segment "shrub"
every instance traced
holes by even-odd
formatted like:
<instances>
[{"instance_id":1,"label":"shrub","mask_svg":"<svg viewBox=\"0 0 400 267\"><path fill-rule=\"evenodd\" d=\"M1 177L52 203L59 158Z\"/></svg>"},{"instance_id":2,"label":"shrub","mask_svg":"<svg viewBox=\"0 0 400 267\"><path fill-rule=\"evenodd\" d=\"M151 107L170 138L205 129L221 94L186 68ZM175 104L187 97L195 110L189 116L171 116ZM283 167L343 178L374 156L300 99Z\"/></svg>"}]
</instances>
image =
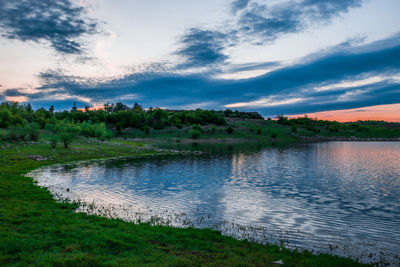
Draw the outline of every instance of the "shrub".
<instances>
[{"instance_id":1,"label":"shrub","mask_svg":"<svg viewBox=\"0 0 400 267\"><path fill-rule=\"evenodd\" d=\"M277 138L277 134L276 133L272 133L271 136L271 138Z\"/></svg>"},{"instance_id":2,"label":"shrub","mask_svg":"<svg viewBox=\"0 0 400 267\"><path fill-rule=\"evenodd\" d=\"M31 141L38 141L40 136L39 125L36 123L32 123L25 129L27 129L27 133Z\"/></svg>"},{"instance_id":3,"label":"shrub","mask_svg":"<svg viewBox=\"0 0 400 267\"><path fill-rule=\"evenodd\" d=\"M50 144L52 149L56 149L57 144L59 140L58 136L55 135L51 137L50 140Z\"/></svg>"},{"instance_id":4,"label":"shrub","mask_svg":"<svg viewBox=\"0 0 400 267\"><path fill-rule=\"evenodd\" d=\"M102 140L106 140L110 139L113 135L111 131L106 127L105 123L98 123L93 125L94 129L94 133L95 137L96 137Z\"/></svg>"},{"instance_id":5,"label":"shrub","mask_svg":"<svg viewBox=\"0 0 400 267\"><path fill-rule=\"evenodd\" d=\"M297 133L297 129L296 125L292 125L291 128L291 132L293 133Z\"/></svg>"},{"instance_id":6,"label":"shrub","mask_svg":"<svg viewBox=\"0 0 400 267\"><path fill-rule=\"evenodd\" d=\"M192 129L190 132L190 137L193 139L197 139L201 136L201 132L195 129Z\"/></svg>"},{"instance_id":7,"label":"shrub","mask_svg":"<svg viewBox=\"0 0 400 267\"><path fill-rule=\"evenodd\" d=\"M0 141L2 141L6 140L6 133L2 131L0 131Z\"/></svg>"},{"instance_id":8,"label":"shrub","mask_svg":"<svg viewBox=\"0 0 400 267\"><path fill-rule=\"evenodd\" d=\"M229 126L226 131L227 131L228 134L232 134L234 131L234 129L230 126Z\"/></svg>"},{"instance_id":9,"label":"shrub","mask_svg":"<svg viewBox=\"0 0 400 267\"><path fill-rule=\"evenodd\" d=\"M213 133L217 132L216 131L216 127L214 126L212 126L211 131Z\"/></svg>"},{"instance_id":10,"label":"shrub","mask_svg":"<svg viewBox=\"0 0 400 267\"><path fill-rule=\"evenodd\" d=\"M143 128L143 130L147 136L150 132L150 127L147 125L146 124Z\"/></svg>"},{"instance_id":11,"label":"shrub","mask_svg":"<svg viewBox=\"0 0 400 267\"><path fill-rule=\"evenodd\" d=\"M193 126L192 124L192 130L195 130L201 132L199 133L203 133L203 131L202 127L198 124L194 124Z\"/></svg>"},{"instance_id":12,"label":"shrub","mask_svg":"<svg viewBox=\"0 0 400 267\"><path fill-rule=\"evenodd\" d=\"M259 136L262 132L262 129L261 128L257 128L257 133Z\"/></svg>"},{"instance_id":13,"label":"shrub","mask_svg":"<svg viewBox=\"0 0 400 267\"><path fill-rule=\"evenodd\" d=\"M26 132L25 128L14 126L9 131L6 137L7 140L13 141L18 142L16 141L21 141L25 140Z\"/></svg>"},{"instance_id":14,"label":"shrub","mask_svg":"<svg viewBox=\"0 0 400 267\"><path fill-rule=\"evenodd\" d=\"M64 144L64 148L67 149L70 145L73 139L73 134L68 132L61 132L59 135L59 137L60 141Z\"/></svg>"}]
</instances>

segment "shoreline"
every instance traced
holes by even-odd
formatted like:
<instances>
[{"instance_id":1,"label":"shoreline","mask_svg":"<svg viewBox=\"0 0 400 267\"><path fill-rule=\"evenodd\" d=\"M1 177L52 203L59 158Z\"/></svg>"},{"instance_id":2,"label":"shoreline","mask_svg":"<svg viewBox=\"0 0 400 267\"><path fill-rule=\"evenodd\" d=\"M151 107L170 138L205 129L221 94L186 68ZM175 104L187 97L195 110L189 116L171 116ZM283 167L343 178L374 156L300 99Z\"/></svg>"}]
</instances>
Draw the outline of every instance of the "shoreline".
<instances>
[{"instance_id":1,"label":"shoreline","mask_svg":"<svg viewBox=\"0 0 400 267\"><path fill-rule=\"evenodd\" d=\"M77 264L100 263L107 259L111 265L143 263L182 265L204 264L209 265L224 265L233 264L264 265L282 259L288 265L306 266L310 263L321 266L353 266L358 264L352 260L326 254L315 255L308 252L297 252L273 245L262 245L221 235L219 232L209 229L176 228L165 226L151 226L147 224L136 224L75 212L76 204L57 202L47 189L37 186L32 178L26 176L28 172L47 166L85 160L106 160L110 158L132 156L136 157L162 155L152 150L141 150L136 142L132 142L127 145L95 142L74 144L68 149L49 150L49 144L41 143L3 149L0 162L4 167L0 173L0 195L5 205L0 209L3 222L0 231L4 236L0 240L0 263L7 265L12 262L22 264ZM15 227L21 227L19 237L12 237ZM148 249L137 251L137 242ZM49 244L53 251L47 251L42 244ZM14 247L25 247L24 251L15 251ZM102 253L93 253L100 248ZM130 242L124 241L128 235ZM155 244L152 240L158 240ZM21 218L25 218L21 223ZM43 257L38 255L48 255Z\"/></svg>"}]
</instances>

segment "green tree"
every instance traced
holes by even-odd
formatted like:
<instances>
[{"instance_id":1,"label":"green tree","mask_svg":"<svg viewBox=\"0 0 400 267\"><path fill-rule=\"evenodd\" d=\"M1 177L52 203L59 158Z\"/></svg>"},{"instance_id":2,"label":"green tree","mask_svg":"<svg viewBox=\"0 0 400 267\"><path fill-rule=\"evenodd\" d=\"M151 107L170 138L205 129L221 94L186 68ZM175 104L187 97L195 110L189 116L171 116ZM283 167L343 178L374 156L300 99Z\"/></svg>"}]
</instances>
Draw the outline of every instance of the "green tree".
<instances>
[{"instance_id":1,"label":"green tree","mask_svg":"<svg viewBox=\"0 0 400 267\"><path fill-rule=\"evenodd\" d=\"M59 135L59 137L60 141L64 144L64 148L67 149L69 147L72 142L73 138L74 137L72 133L68 132L64 131L66 132L61 132Z\"/></svg>"}]
</instances>

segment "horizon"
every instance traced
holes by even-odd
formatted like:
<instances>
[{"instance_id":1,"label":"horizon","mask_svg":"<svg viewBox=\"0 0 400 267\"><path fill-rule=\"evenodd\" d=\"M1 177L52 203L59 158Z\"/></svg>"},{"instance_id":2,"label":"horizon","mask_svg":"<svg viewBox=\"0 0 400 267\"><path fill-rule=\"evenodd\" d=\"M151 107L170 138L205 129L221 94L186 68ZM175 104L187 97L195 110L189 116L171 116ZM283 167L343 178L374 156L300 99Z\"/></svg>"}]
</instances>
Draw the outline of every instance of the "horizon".
<instances>
[{"instance_id":1,"label":"horizon","mask_svg":"<svg viewBox=\"0 0 400 267\"><path fill-rule=\"evenodd\" d=\"M107 102L107 103L93 107L86 106L82 108L77 107L76 111L86 112L86 108L89 111L93 111L104 110L106 105L111 105L120 103L130 109L134 109L134 105L139 105L140 108L146 111L158 109L160 109L171 112L190 111L200 110L221 111L230 110L233 112L257 113L262 116L265 120L269 119L276 120L281 116L291 119L308 118L314 120L328 121L344 123L363 122L371 121L393 123L400 123L395 113L393 116L384 116L385 120L379 113L387 113L394 106L396 110L400 109L400 105L392 105L375 106L363 108L359 108L350 110L337 110L330 112L320 112L305 114L288 115L284 114L277 114L273 116L263 116L256 111L241 111L237 109L228 109L230 108L222 109L173 109L151 106L146 108L136 102L132 105L126 105L122 102L112 103ZM56 109L54 106L50 105L48 109L49 110L53 107L55 112L73 112L75 104L77 103L73 102L70 108L60 109ZM341 114L346 113L350 114L354 112L357 113L363 112L363 115L354 117L350 116L344 116ZM21 103L14 101L6 101L5 103L15 103L19 105L30 105L30 103ZM37 110L42 108L47 109L44 107L32 108L32 110ZM371 108L375 111L374 115L370 115Z\"/></svg>"},{"instance_id":2,"label":"horizon","mask_svg":"<svg viewBox=\"0 0 400 267\"><path fill-rule=\"evenodd\" d=\"M5 0L0 5L0 102L11 101L30 104L35 108L48 108L52 105L58 110L70 109L75 101L78 108L90 107L95 108L105 103L121 102L129 106L136 102L146 108L153 106L169 109L202 109L219 110L230 109L249 112L258 112L265 118L283 114L290 117L308 116L314 118L343 122L363 120L377 120L400 122L400 18L397 13L400 8L400 2L395 0L351 0L347 1L321 0L208 0L200 2L172 0L167 3L154 0L139 2L96 0L15 1Z\"/></svg>"}]
</instances>

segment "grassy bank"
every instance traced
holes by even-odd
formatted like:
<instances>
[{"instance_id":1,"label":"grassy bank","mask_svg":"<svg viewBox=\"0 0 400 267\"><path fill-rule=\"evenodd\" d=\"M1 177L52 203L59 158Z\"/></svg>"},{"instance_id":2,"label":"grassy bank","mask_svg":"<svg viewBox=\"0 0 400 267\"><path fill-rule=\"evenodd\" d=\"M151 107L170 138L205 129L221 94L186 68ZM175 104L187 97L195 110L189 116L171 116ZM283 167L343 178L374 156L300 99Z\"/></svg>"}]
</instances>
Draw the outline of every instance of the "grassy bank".
<instances>
[{"instance_id":1,"label":"grassy bank","mask_svg":"<svg viewBox=\"0 0 400 267\"><path fill-rule=\"evenodd\" d=\"M314 255L310 253L299 253L282 249L277 246L264 246L223 236L216 231L195 229L180 229L169 227L129 223L119 220L113 220L74 212L75 205L56 202L46 189L36 186L30 178L24 176L27 172L45 165L81 160L122 156L134 156L153 155L158 152L139 148L143 147L142 143L114 140L107 142L100 142L89 139L81 139L74 142L68 150L60 147L52 151L49 144L42 142L31 144L13 144L0 150L0 266L15 265L19 266L34 265L192 265L205 265L224 266L228 265L257 266L265 266L274 265L272 261L283 260L286 266L357 266L354 261L329 255Z\"/></svg>"}]
</instances>

